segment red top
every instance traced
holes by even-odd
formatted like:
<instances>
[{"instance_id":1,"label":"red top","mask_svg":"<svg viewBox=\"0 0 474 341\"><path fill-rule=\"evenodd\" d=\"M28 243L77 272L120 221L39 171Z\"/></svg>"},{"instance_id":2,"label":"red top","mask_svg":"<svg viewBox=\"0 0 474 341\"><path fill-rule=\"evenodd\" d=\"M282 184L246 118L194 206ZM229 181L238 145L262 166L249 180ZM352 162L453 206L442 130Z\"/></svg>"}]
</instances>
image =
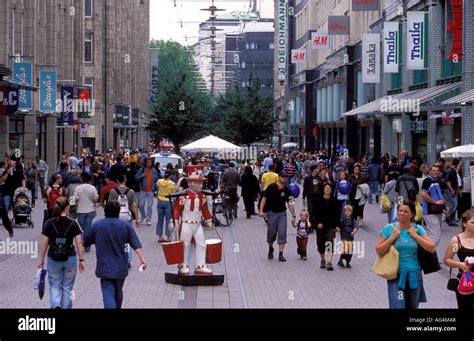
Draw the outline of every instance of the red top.
<instances>
[{"instance_id":1,"label":"red top","mask_svg":"<svg viewBox=\"0 0 474 341\"><path fill-rule=\"evenodd\" d=\"M103 206L104 204L104 200L106 195L109 194L112 189L119 187L120 184L115 182L110 182L102 188L100 195L100 205Z\"/></svg>"}]
</instances>

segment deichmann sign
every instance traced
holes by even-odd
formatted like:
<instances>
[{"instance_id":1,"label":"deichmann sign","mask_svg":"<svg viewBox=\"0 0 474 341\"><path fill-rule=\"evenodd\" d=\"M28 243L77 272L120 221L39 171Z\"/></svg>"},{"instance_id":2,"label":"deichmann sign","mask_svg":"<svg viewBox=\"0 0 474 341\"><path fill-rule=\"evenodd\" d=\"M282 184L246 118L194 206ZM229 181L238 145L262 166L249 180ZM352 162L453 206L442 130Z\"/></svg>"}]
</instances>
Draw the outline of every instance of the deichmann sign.
<instances>
[{"instance_id":1,"label":"deichmann sign","mask_svg":"<svg viewBox=\"0 0 474 341\"><path fill-rule=\"evenodd\" d=\"M375 11L379 10L379 0L352 0L352 11Z\"/></svg>"},{"instance_id":2,"label":"deichmann sign","mask_svg":"<svg viewBox=\"0 0 474 341\"><path fill-rule=\"evenodd\" d=\"M349 16L328 16L328 34L331 35L349 35L349 29L350 25Z\"/></svg>"},{"instance_id":3,"label":"deichmann sign","mask_svg":"<svg viewBox=\"0 0 474 341\"><path fill-rule=\"evenodd\" d=\"M32 62L22 62L20 63L13 63L12 72L12 77L14 81L20 84L25 85L31 86L33 78L32 67ZM19 99L18 108L20 110L32 110L32 91L22 89L18 89L18 101Z\"/></svg>"},{"instance_id":4,"label":"deichmann sign","mask_svg":"<svg viewBox=\"0 0 474 341\"><path fill-rule=\"evenodd\" d=\"M451 49L450 54L448 58L454 62L462 61L462 56L463 44L462 40L463 20L463 0L451 0L452 20L447 20L447 33L452 33L452 38Z\"/></svg>"},{"instance_id":5,"label":"deichmann sign","mask_svg":"<svg viewBox=\"0 0 474 341\"><path fill-rule=\"evenodd\" d=\"M425 22L425 12L421 11L408 11L407 14L407 70L421 70L425 69L424 61L425 59L425 29L426 31Z\"/></svg>"},{"instance_id":6,"label":"deichmann sign","mask_svg":"<svg viewBox=\"0 0 474 341\"><path fill-rule=\"evenodd\" d=\"M287 11L286 0L278 0L278 80L286 80L287 69L286 47L287 43L286 42L287 20Z\"/></svg>"},{"instance_id":7,"label":"deichmann sign","mask_svg":"<svg viewBox=\"0 0 474 341\"><path fill-rule=\"evenodd\" d=\"M380 33L364 33L362 41L362 83L380 83Z\"/></svg>"},{"instance_id":8,"label":"deichmann sign","mask_svg":"<svg viewBox=\"0 0 474 341\"><path fill-rule=\"evenodd\" d=\"M56 108L56 93L57 79L57 75L56 71L40 71L39 76L40 89L39 90L39 111L45 113L54 113Z\"/></svg>"},{"instance_id":9,"label":"deichmann sign","mask_svg":"<svg viewBox=\"0 0 474 341\"><path fill-rule=\"evenodd\" d=\"M291 60L292 64L301 64L306 63L306 59L307 55L306 53L306 49L292 49L291 56Z\"/></svg>"},{"instance_id":10,"label":"deichmann sign","mask_svg":"<svg viewBox=\"0 0 474 341\"><path fill-rule=\"evenodd\" d=\"M384 59L383 57L384 71L386 73L399 73L399 51L400 46L399 31L399 22L384 22L384 37L383 41L384 51Z\"/></svg>"},{"instance_id":11,"label":"deichmann sign","mask_svg":"<svg viewBox=\"0 0 474 341\"><path fill-rule=\"evenodd\" d=\"M151 104L154 105L158 104L158 81L159 83L158 74L158 62L159 64L158 57L159 59L158 53L158 49L152 48L154 49L150 49L151 67L150 71L151 73L150 81L151 81L150 87L151 91L150 100Z\"/></svg>"},{"instance_id":12,"label":"deichmann sign","mask_svg":"<svg viewBox=\"0 0 474 341\"><path fill-rule=\"evenodd\" d=\"M311 36L311 49L321 50L330 48L330 41L329 36L327 33L323 33L313 32Z\"/></svg>"}]
</instances>

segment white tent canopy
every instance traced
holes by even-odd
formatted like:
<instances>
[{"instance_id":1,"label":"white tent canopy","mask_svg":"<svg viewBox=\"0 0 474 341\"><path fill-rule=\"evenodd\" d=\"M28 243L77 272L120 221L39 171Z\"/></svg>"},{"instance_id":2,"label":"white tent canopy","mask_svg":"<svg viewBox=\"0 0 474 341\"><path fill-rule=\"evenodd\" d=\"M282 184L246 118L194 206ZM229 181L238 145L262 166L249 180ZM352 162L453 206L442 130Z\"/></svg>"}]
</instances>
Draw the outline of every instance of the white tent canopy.
<instances>
[{"instance_id":1,"label":"white tent canopy","mask_svg":"<svg viewBox=\"0 0 474 341\"><path fill-rule=\"evenodd\" d=\"M209 152L232 151L239 151L241 148L229 142L212 135L211 135L193 142L187 145L182 147L181 150L187 152Z\"/></svg>"},{"instance_id":2,"label":"white tent canopy","mask_svg":"<svg viewBox=\"0 0 474 341\"><path fill-rule=\"evenodd\" d=\"M474 158L474 145L470 144L468 145L464 145L451 148L441 152L441 157L446 158Z\"/></svg>"},{"instance_id":3,"label":"white tent canopy","mask_svg":"<svg viewBox=\"0 0 474 341\"><path fill-rule=\"evenodd\" d=\"M297 148L298 146L298 144L294 142L289 142L284 144L283 143L282 148L288 149L289 148Z\"/></svg>"}]
</instances>

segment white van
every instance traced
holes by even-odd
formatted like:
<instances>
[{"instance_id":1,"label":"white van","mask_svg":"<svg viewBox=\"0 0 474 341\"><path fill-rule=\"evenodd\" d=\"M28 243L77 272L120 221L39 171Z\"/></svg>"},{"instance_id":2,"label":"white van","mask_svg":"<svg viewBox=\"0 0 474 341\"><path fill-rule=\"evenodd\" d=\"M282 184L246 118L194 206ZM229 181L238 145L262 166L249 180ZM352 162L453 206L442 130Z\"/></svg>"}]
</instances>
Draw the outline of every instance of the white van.
<instances>
[{"instance_id":1,"label":"white van","mask_svg":"<svg viewBox=\"0 0 474 341\"><path fill-rule=\"evenodd\" d=\"M173 169L177 164L181 164L181 172L184 166L184 161L182 157L176 154L173 154L164 152L160 152L152 155L150 157L154 160L154 164L159 163L160 163L160 169L164 172L166 169L167 164L170 163L173 165Z\"/></svg>"}]
</instances>

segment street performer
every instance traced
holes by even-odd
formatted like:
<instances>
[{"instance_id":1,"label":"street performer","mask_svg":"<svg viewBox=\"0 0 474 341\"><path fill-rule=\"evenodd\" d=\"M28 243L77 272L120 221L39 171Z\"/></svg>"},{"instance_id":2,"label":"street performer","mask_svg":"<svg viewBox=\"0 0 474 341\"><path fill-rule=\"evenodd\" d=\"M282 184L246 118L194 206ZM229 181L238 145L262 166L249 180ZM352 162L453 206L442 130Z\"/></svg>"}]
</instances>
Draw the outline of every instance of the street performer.
<instances>
[{"instance_id":1,"label":"street performer","mask_svg":"<svg viewBox=\"0 0 474 341\"><path fill-rule=\"evenodd\" d=\"M182 213L180 228L180 240L184 242L184 259L183 263L179 265L179 275L189 275L190 272L188 262L191 241L194 238L196 250L196 263L194 274L199 275L212 275L212 270L208 268L205 262L206 258L206 245L204 233L201 223L203 217L208 227L212 227L212 216L209 210L206 197L202 191L204 178L202 165L189 165L187 169L189 175L188 180L189 188L183 191L181 196L178 197L175 203L173 211L173 221L169 224L170 231L175 231L177 227L176 223Z\"/></svg>"}]
</instances>

